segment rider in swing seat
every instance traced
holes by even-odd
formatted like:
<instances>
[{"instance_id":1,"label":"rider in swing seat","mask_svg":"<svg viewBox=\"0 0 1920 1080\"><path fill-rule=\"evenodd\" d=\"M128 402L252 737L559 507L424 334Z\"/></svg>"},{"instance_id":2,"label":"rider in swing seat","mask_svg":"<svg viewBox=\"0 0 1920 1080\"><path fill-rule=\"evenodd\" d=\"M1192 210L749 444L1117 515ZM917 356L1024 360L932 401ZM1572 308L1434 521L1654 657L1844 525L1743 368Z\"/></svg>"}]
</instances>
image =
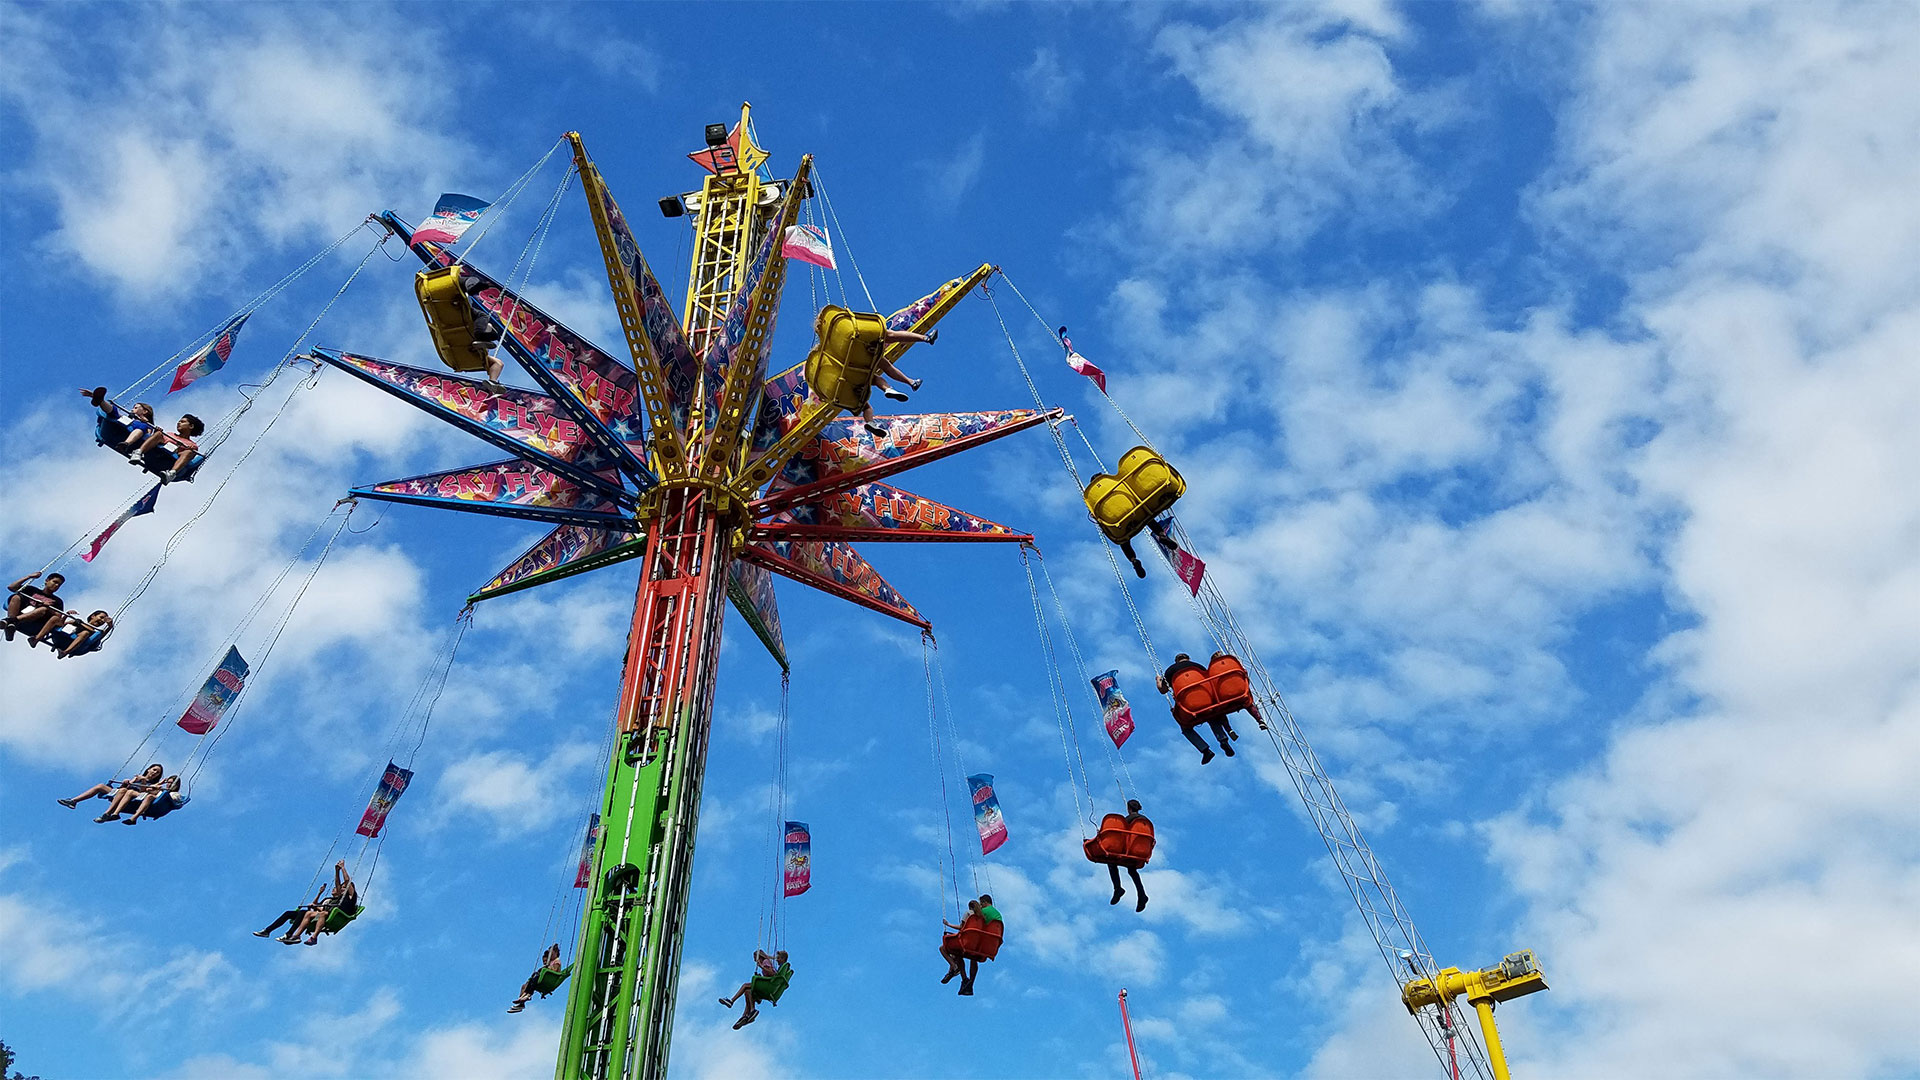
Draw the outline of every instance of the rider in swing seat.
<instances>
[{"instance_id":1,"label":"rider in swing seat","mask_svg":"<svg viewBox=\"0 0 1920 1080\"><path fill-rule=\"evenodd\" d=\"M473 272L463 267L458 279L463 293L467 297L473 319L473 350L484 358L486 366L486 382L497 389L501 385L499 380L504 368L504 360L494 352L503 334L502 325L486 307L479 295L487 286L486 282Z\"/></svg>"},{"instance_id":2,"label":"rider in swing seat","mask_svg":"<svg viewBox=\"0 0 1920 1080\"><path fill-rule=\"evenodd\" d=\"M757 1019L759 1002L763 1001L775 1006L787 987L793 973L786 950L778 950L772 954L756 949L754 956L756 974L747 982L742 984L731 997L720 997L718 1002L729 1009L740 999L745 998L745 1008L741 1017L733 1024L735 1031Z\"/></svg>"},{"instance_id":3,"label":"rider in swing seat","mask_svg":"<svg viewBox=\"0 0 1920 1080\"><path fill-rule=\"evenodd\" d=\"M548 947L543 954L540 967L523 982L518 995L507 1009L510 1014L523 1011L528 1001L538 992L544 997L559 985L556 976L564 977L565 971L561 964L561 950L557 942Z\"/></svg>"},{"instance_id":4,"label":"rider in swing seat","mask_svg":"<svg viewBox=\"0 0 1920 1080\"><path fill-rule=\"evenodd\" d=\"M1141 811L1142 805L1138 799L1129 799L1127 805L1127 813L1124 818L1125 825L1132 831L1139 822L1151 823ZM1148 902L1148 897L1136 868L1129 866L1125 869L1134 886L1137 896L1136 911L1142 911ZM1108 867L1114 891L1109 904L1117 905L1126 894L1118 873L1121 868L1118 863L1108 862Z\"/></svg>"},{"instance_id":5,"label":"rider in swing seat","mask_svg":"<svg viewBox=\"0 0 1920 1080\"><path fill-rule=\"evenodd\" d=\"M190 797L179 794L181 780L178 775L167 777L155 788L144 793L122 823L128 825L136 825L142 817L157 820L184 806L190 801Z\"/></svg>"},{"instance_id":6,"label":"rider in swing seat","mask_svg":"<svg viewBox=\"0 0 1920 1080\"><path fill-rule=\"evenodd\" d=\"M114 626L112 618L105 610L95 610L83 621L76 613L64 612L46 621L30 641L33 646L45 640L53 647L56 657L61 659L96 651Z\"/></svg>"},{"instance_id":7,"label":"rider in swing seat","mask_svg":"<svg viewBox=\"0 0 1920 1080\"><path fill-rule=\"evenodd\" d=\"M7 600L5 618L0 624L6 640L12 641L16 631L24 631L36 637L49 623L59 621L65 609L57 591L66 583L64 575L57 573L48 574L41 586L30 585L42 575L37 572L20 579L8 586L10 594Z\"/></svg>"},{"instance_id":8,"label":"rider in swing seat","mask_svg":"<svg viewBox=\"0 0 1920 1080\"><path fill-rule=\"evenodd\" d=\"M103 823L117 819L133 801L156 789L165 775L164 766L154 762L136 776L125 780L111 780L97 784L71 798L59 798L58 802L69 809L76 808L79 803L96 798L110 798L108 811L94 820Z\"/></svg>"}]
</instances>

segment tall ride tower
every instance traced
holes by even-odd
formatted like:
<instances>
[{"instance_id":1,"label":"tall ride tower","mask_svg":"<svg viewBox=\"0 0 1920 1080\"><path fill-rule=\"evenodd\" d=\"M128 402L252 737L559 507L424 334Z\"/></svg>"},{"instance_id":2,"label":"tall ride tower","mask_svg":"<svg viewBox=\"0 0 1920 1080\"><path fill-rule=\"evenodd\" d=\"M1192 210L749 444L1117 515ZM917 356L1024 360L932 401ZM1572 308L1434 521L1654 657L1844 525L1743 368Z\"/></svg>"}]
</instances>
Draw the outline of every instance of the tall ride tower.
<instances>
[{"instance_id":1,"label":"tall ride tower","mask_svg":"<svg viewBox=\"0 0 1920 1080\"><path fill-rule=\"evenodd\" d=\"M357 496L549 522L557 527L471 596L474 602L621 562L638 561L640 573L622 674L588 897L579 931L556 1076L562 1080L665 1077L725 608L729 600L783 668L786 660L771 575L784 576L926 629L929 623L851 547L855 541L1028 541L1032 537L881 482L897 473L1058 417L1038 409L882 417L880 437L845 416L844 391L825 401L809 387L808 371L839 363L818 340L808 361L768 377L768 361L787 270L782 238L812 191L810 157L786 180L769 175L744 104L736 125L708 125L705 148L689 156L708 171L700 189L660 201L668 217L691 216L693 243L684 310L675 313L579 135L568 135L632 362L616 360L476 267L479 300L506 328L502 344L540 389L536 392L328 349L314 355L506 451L510 459L356 488ZM911 305L911 329L925 333L992 270L985 264ZM450 249L422 240L391 212L380 217L432 269L458 261ZM889 359L909 346L885 345Z\"/></svg>"}]
</instances>

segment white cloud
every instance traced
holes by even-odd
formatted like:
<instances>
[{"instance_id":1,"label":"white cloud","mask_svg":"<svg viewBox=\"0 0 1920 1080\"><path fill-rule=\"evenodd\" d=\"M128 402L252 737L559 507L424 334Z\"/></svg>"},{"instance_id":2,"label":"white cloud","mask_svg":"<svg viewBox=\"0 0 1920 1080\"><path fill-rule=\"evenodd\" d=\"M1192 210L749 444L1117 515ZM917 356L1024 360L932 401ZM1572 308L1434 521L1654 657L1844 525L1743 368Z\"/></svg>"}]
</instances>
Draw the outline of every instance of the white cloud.
<instances>
[{"instance_id":1,"label":"white cloud","mask_svg":"<svg viewBox=\"0 0 1920 1080\"><path fill-rule=\"evenodd\" d=\"M1035 49L1032 61L1017 74L1018 81L1024 90L1033 113L1043 121L1059 116L1067 105L1075 88L1082 80L1082 74L1064 64L1058 51L1050 47L1043 46Z\"/></svg>"},{"instance_id":2,"label":"white cloud","mask_svg":"<svg viewBox=\"0 0 1920 1080\"><path fill-rule=\"evenodd\" d=\"M924 167L928 176L927 185L928 199L936 207L949 212L955 209L980 177L985 158L985 133L976 133L956 147L951 156L928 162Z\"/></svg>"},{"instance_id":3,"label":"white cloud","mask_svg":"<svg viewBox=\"0 0 1920 1080\"><path fill-rule=\"evenodd\" d=\"M515 751L499 750L470 755L453 762L443 769L436 793L436 811L444 819L471 820L474 815L483 815L502 834L531 832L580 810L576 793L583 773L600 764L598 749L586 743L566 743L557 747L543 759L537 761Z\"/></svg>"},{"instance_id":4,"label":"white cloud","mask_svg":"<svg viewBox=\"0 0 1920 1080\"><path fill-rule=\"evenodd\" d=\"M16 996L29 992L59 994L95 1004L103 1016L120 1017L130 999L137 996L146 1008L163 1009L171 1002L188 995L209 1006L221 1000L237 971L222 953L183 948L161 949L106 927L98 920L75 915L46 894L24 891L0 893L0 961L12 975L4 992ZM9 851L0 871L7 871L24 851Z\"/></svg>"},{"instance_id":5,"label":"white cloud","mask_svg":"<svg viewBox=\"0 0 1920 1080\"><path fill-rule=\"evenodd\" d=\"M91 37L71 20L13 5L4 14L14 48L0 95L31 133L32 155L18 165L12 181L52 200L58 226L46 240L49 266L72 260L134 300L162 299L230 283L262 243L319 246L385 199L429 200L445 178L431 171L459 165L465 152L436 117L453 106L419 37L393 33L382 11L232 9L135 12L115 34ZM100 49L125 51L119 78L106 83L81 76L73 57L97 59Z\"/></svg>"},{"instance_id":6,"label":"white cloud","mask_svg":"<svg viewBox=\"0 0 1920 1080\"><path fill-rule=\"evenodd\" d=\"M1392 810L1396 785L1429 799L1458 783L1458 753L1466 733L1506 746L1502 725L1619 724L1599 761L1551 784L1484 833L1528 907L1520 943L1541 945L1554 1000L1502 1011L1524 1066L1565 1075L1618 1075L1659 1059L1685 1075L1880 1075L1916 1067L1897 988L1917 963L1910 926L1920 868L1908 798L1920 773L1914 729L1920 620L1920 395L1920 269L1906 253L1920 246L1920 101L1900 88L1920 61L1911 8L1746 6L1514 10L1515 32L1562 41L1571 92L1557 103L1554 157L1523 203L1551 250L1542 273L1559 282L1620 277L1625 296L1597 329L1554 293L1515 315L1439 266L1428 282L1281 288L1254 267L1178 276L1155 254L1115 294L1112 313L1151 356L1118 391L1136 418L1174 449L1192 484L1183 515L1218 581L1268 650L1300 668L1296 702L1331 758L1367 762L1366 783L1344 782L1348 802L1369 815ZM1451 107L1404 85L1393 58L1409 31L1377 8L1373 18L1314 13L1164 30L1161 47L1231 128L1212 141L1146 160L1125 218L1199 260L1283 249L1362 199L1370 215L1415 219L1448 197L1409 150ZM1580 617L1612 599L1660 591L1678 627L1625 678L1655 681L1628 716L1581 717L1567 659ZM1380 994L1378 961L1363 950L1329 963L1369 969L1310 1071L1340 1076L1404 1064L1405 1016ZM1783 969L1807 974L1796 993L1757 1004L1742 990ZM1228 192L1204 178L1266 168L1277 178ZM1159 593L1153 614L1172 624L1185 598ZM1269 447L1244 433L1247 419L1280 433Z\"/></svg>"},{"instance_id":7,"label":"white cloud","mask_svg":"<svg viewBox=\"0 0 1920 1080\"><path fill-rule=\"evenodd\" d=\"M1200 132L1218 137L1195 140L1193 131L1150 133L1131 186L1126 227L1166 259L1297 246L1334 215L1365 220L1389 213L1422 214L1437 203L1401 142L1449 119L1454 110L1443 96L1403 86L1389 56L1389 47L1405 32L1396 13L1384 4L1318 4L1274 7L1218 27L1176 21L1160 31L1155 44L1176 76L1188 82L1215 114Z\"/></svg>"}]
</instances>

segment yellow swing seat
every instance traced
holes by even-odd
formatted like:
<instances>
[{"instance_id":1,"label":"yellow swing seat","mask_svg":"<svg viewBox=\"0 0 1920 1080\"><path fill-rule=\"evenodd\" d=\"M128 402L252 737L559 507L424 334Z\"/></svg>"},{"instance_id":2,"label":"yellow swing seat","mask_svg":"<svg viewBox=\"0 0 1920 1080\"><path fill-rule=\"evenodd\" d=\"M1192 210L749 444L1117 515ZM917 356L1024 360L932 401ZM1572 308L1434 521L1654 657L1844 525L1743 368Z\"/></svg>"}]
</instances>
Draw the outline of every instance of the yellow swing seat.
<instances>
[{"instance_id":1,"label":"yellow swing seat","mask_svg":"<svg viewBox=\"0 0 1920 1080\"><path fill-rule=\"evenodd\" d=\"M866 406L884 344L884 336L887 326L885 317L876 313L854 312L842 307L830 305L820 310L815 323L816 343L805 361L805 375L808 385L819 398L849 411L860 411Z\"/></svg>"},{"instance_id":2,"label":"yellow swing seat","mask_svg":"<svg viewBox=\"0 0 1920 1080\"><path fill-rule=\"evenodd\" d=\"M475 346L473 312L459 281L459 265L421 271L416 276L416 294L429 328L434 345L442 361L455 372L475 372L487 369L485 350Z\"/></svg>"},{"instance_id":3,"label":"yellow swing seat","mask_svg":"<svg viewBox=\"0 0 1920 1080\"><path fill-rule=\"evenodd\" d=\"M1084 500L1092 517L1107 538L1116 544L1128 541L1156 518L1167 512L1187 489L1184 480L1172 465L1148 447L1138 446L1127 451L1119 461L1116 474L1096 473L1084 492Z\"/></svg>"}]
</instances>

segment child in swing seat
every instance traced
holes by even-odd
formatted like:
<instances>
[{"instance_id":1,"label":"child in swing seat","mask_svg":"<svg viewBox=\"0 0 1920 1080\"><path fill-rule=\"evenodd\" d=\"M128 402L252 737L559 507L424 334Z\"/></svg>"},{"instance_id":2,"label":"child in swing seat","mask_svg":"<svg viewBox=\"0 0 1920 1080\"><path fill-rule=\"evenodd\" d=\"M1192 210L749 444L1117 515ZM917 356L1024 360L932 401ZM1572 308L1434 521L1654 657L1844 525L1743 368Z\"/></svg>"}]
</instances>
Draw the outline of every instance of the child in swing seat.
<instances>
[{"instance_id":1,"label":"child in swing seat","mask_svg":"<svg viewBox=\"0 0 1920 1080\"><path fill-rule=\"evenodd\" d=\"M102 386L90 390L83 388L78 391L90 401L103 417L121 424L126 430L126 435L122 440L108 445L138 464L133 455L149 437L160 430L155 421L153 407L145 402L136 403L131 409L124 410L105 396L106 388Z\"/></svg>"},{"instance_id":2,"label":"child in swing seat","mask_svg":"<svg viewBox=\"0 0 1920 1080\"><path fill-rule=\"evenodd\" d=\"M548 947L543 954L540 968L523 983L516 998L508 1008L508 1013L520 1013L535 993L535 981L543 970L558 973L562 971L560 945L556 942Z\"/></svg>"},{"instance_id":3,"label":"child in swing seat","mask_svg":"<svg viewBox=\"0 0 1920 1080\"><path fill-rule=\"evenodd\" d=\"M738 988L732 996L719 998L718 1002L729 1009L741 998L745 998L745 1008L741 1017L734 1023L733 1028L737 1030L756 1020L758 1015L757 998L754 988L754 980L749 980ZM780 967L788 961L788 953L784 950L778 950L770 955L756 948L754 955L756 978L770 979L777 975Z\"/></svg>"},{"instance_id":4,"label":"child in swing seat","mask_svg":"<svg viewBox=\"0 0 1920 1080\"><path fill-rule=\"evenodd\" d=\"M138 449L137 454L143 465L166 481L175 479L181 470L187 467L199 449L195 437L205 432L204 422L192 414L183 414L176 426L176 432L170 433L155 428ZM166 458L152 456L157 450L171 456L171 464L167 463Z\"/></svg>"}]
</instances>

